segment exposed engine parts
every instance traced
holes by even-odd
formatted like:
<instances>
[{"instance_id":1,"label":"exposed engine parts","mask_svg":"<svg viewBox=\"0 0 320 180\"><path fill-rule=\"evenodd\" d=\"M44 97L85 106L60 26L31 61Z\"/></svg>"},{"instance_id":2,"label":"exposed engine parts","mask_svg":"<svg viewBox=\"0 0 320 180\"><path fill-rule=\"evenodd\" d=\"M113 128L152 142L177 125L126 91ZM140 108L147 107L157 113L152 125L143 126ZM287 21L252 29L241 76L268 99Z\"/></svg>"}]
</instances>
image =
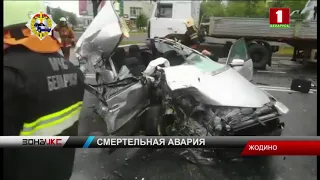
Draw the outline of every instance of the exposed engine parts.
<instances>
[{"instance_id":1,"label":"exposed engine parts","mask_svg":"<svg viewBox=\"0 0 320 180\"><path fill-rule=\"evenodd\" d=\"M174 125L170 127L175 129L169 131L176 133L172 135L207 136L216 136L235 135L237 131L259 124L265 126L269 120L273 120L279 117L279 114L273 106L271 102L260 108L232 107L218 107L206 105L200 102L196 95L190 95L191 91L193 93L197 92L191 89L185 90L179 90L171 93L162 91L163 94L167 94L163 98L164 102L163 103L165 109L169 109L171 110L166 112L167 116L169 111L175 117Z\"/></svg>"}]
</instances>

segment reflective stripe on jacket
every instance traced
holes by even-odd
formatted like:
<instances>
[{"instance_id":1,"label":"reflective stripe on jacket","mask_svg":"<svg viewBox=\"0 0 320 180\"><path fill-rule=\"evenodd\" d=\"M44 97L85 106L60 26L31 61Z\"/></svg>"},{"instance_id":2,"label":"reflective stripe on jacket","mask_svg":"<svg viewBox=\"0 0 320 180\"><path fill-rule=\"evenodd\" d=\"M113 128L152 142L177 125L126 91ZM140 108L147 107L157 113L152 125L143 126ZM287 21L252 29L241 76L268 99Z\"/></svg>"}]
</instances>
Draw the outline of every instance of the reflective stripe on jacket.
<instances>
[{"instance_id":1,"label":"reflective stripe on jacket","mask_svg":"<svg viewBox=\"0 0 320 180\"><path fill-rule=\"evenodd\" d=\"M184 43L185 45L190 47L191 46L198 44L199 44L199 40L198 33L197 29L193 26L188 28L187 29L187 30L185 34L185 38Z\"/></svg>"},{"instance_id":2,"label":"reflective stripe on jacket","mask_svg":"<svg viewBox=\"0 0 320 180\"><path fill-rule=\"evenodd\" d=\"M199 37L198 36L197 32L196 31L194 34L193 32L190 36L191 40L193 40Z\"/></svg>"},{"instance_id":3,"label":"reflective stripe on jacket","mask_svg":"<svg viewBox=\"0 0 320 180\"><path fill-rule=\"evenodd\" d=\"M82 102L79 102L62 110L42 117L38 119L31 123L24 123L23 128L20 134L22 136L40 136L44 135L51 136L57 135L59 134L73 125L79 118L80 113L82 106Z\"/></svg>"}]
</instances>

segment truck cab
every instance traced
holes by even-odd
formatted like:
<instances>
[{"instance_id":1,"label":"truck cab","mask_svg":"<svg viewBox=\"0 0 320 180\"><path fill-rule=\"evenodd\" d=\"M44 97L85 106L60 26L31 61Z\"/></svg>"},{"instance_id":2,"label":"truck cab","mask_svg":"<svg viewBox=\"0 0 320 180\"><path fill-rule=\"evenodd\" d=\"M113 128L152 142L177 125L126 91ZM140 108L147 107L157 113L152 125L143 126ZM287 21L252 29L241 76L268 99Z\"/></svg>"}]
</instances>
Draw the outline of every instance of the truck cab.
<instances>
[{"instance_id":1,"label":"truck cab","mask_svg":"<svg viewBox=\"0 0 320 180\"><path fill-rule=\"evenodd\" d=\"M201 1L156 1L152 13L148 26L148 38L161 37L175 36L183 35L186 31L186 27L184 21L188 18L193 18L196 25L200 24L199 23L200 5Z\"/></svg>"}]
</instances>

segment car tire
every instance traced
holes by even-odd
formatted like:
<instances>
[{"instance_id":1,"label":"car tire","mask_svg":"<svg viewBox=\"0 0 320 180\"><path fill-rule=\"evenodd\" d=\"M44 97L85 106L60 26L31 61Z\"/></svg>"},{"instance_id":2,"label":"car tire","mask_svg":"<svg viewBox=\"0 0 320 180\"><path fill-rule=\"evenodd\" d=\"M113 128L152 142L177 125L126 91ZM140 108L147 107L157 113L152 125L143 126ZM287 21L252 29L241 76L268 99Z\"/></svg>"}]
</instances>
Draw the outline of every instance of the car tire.
<instances>
[{"instance_id":1,"label":"car tire","mask_svg":"<svg viewBox=\"0 0 320 180\"><path fill-rule=\"evenodd\" d=\"M173 118L170 118L170 115L166 116L162 115L162 113L161 106L157 105L153 106L147 111L145 121L145 132L147 136L165 136L169 135L167 131L167 127L173 124L174 122Z\"/></svg>"},{"instance_id":2,"label":"car tire","mask_svg":"<svg viewBox=\"0 0 320 180\"><path fill-rule=\"evenodd\" d=\"M249 54L253 62L253 65L255 69L265 69L267 64L270 56L270 51L264 45L258 44L253 44L249 46L248 51Z\"/></svg>"}]
</instances>

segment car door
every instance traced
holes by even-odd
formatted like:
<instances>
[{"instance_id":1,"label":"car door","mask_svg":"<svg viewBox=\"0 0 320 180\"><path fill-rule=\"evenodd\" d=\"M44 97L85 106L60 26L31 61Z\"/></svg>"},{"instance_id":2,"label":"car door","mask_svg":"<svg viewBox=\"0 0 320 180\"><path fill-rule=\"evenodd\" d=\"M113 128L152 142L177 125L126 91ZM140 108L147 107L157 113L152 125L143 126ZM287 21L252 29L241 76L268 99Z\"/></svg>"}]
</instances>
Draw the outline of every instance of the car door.
<instances>
[{"instance_id":1,"label":"car door","mask_svg":"<svg viewBox=\"0 0 320 180\"><path fill-rule=\"evenodd\" d=\"M97 97L98 97L100 101L95 107L95 111L103 118L107 125L108 134L116 134L120 128L127 124L131 120L140 112L142 111L149 101L148 90L146 83L137 78L129 77L119 80L117 72L115 71L113 59L109 57L113 52L120 40L120 37L127 34L126 29L117 22L121 21L116 14L110 1L105 1L107 3L95 18L95 20L103 18L104 21L93 21L88 28L79 39L77 43L76 52L87 61L92 69L92 72L96 72L96 80L101 79L103 84L104 89L100 91L90 84L86 85L86 89ZM130 133L128 129L125 133ZM130 134L121 134L125 136Z\"/></svg>"},{"instance_id":2,"label":"car door","mask_svg":"<svg viewBox=\"0 0 320 180\"><path fill-rule=\"evenodd\" d=\"M233 60L238 59L244 60L244 64L240 66L232 66L232 68L236 70L238 72L244 77L250 81L252 81L253 77L253 63L251 58L249 57L245 40L242 38L238 40L231 46L228 56L226 63L226 64L231 65L233 61Z\"/></svg>"},{"instance_id":3,"label":"car door","mask_svg":"<svg viewBox=\"0 0 320 180\"><path fill-rule=\"evenodd\" d=\"M106 95L107 112L105 113L104 120L107 125L107 130L109 134L118 135L130 135L134 129L130 127L139 122L137 120L135 117L145 109L148 104L148 91L147 86L140 81L135 81L134 79L131 83L129 79L119 80L122 81L129 81L118 87L109 88ZM118 130L122 128L122 127L130 122L131 121L129 127L126 131L119 134ZM122 134L127 133L129 134Z\"/></svg>"},{"instance_id":4,"label":"car door","mask_svg":"<svg viewBox=\"0 0 320 180\"><path fill-rule=\"evenodd\" d=\"M108 80L110 75L104 73L108 76L104 78L105 82L103 83L109 83L109 85L105 87L104 94L103 94L106 100L105 104L104 121L106 122L108 134L112 134L115 135L119 133L118 130L136 117L148 104L148 89L145 83L129 75L119 80L119 75L122 75L120 70L118 74L110 70L104 70L107 72L111 73L115 75L115 80ZM135 129L131 128L126 128L125 132L121 131L120 135L129 135ZM108 69L115 69L113 60L109 58L110 68ZM132 122L130 126L139 122ZM102 108L104 106L101 104ZM122 134L127 133L129 134Z\"/></svg>"}]
</instances>

